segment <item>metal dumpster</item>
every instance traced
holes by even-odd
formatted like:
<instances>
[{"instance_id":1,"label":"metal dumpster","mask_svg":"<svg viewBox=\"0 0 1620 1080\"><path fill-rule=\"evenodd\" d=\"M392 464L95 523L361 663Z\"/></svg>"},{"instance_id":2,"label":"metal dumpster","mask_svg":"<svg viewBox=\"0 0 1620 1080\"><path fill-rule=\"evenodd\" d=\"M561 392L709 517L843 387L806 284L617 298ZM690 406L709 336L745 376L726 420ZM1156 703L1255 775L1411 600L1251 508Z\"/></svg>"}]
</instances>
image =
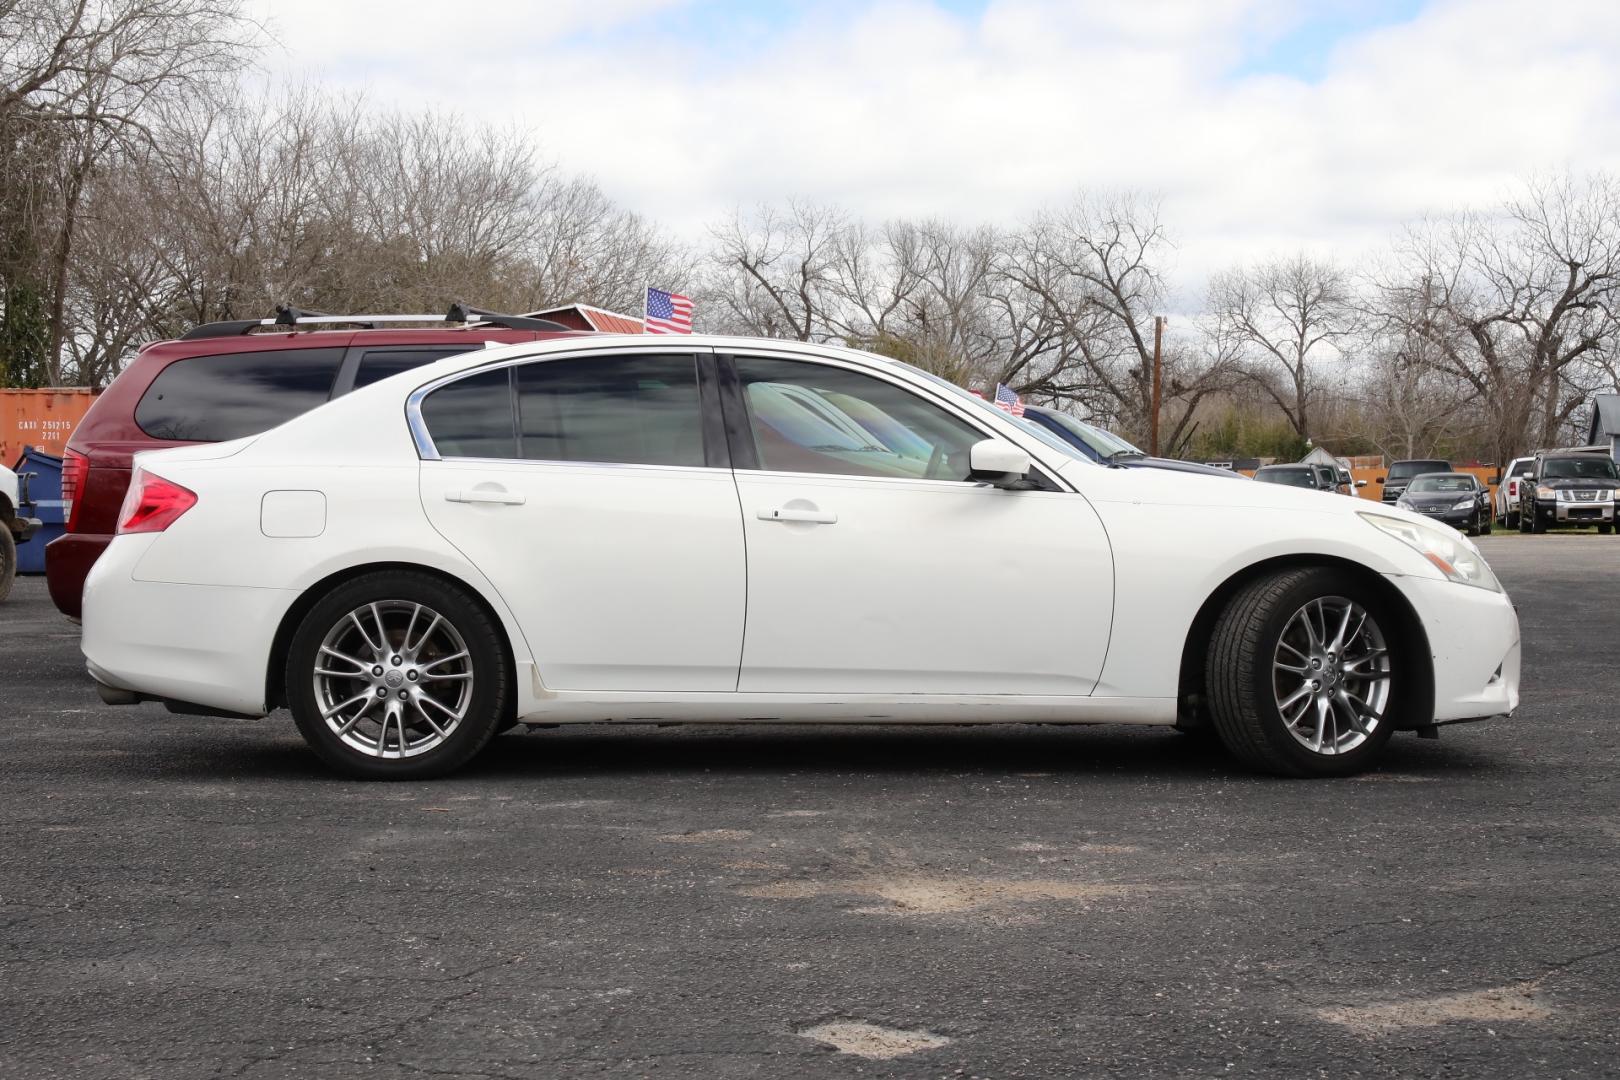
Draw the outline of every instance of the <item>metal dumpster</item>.
<instances>
[{"instance_id":1,"label":"metal dumpster","mask_svg":"<svg viewBox=\"0 0 1620 1080\"><path fill-rule=\"evenodd\" d=\"M21 510L24 515L40 519L42 526L32 538L18 546L18 574L43 574L45 570L45 546L65 531L64 507L61 496L62 458L28 445L12 467L22 480L24 495Z\"/></svg>"}]
</instances>

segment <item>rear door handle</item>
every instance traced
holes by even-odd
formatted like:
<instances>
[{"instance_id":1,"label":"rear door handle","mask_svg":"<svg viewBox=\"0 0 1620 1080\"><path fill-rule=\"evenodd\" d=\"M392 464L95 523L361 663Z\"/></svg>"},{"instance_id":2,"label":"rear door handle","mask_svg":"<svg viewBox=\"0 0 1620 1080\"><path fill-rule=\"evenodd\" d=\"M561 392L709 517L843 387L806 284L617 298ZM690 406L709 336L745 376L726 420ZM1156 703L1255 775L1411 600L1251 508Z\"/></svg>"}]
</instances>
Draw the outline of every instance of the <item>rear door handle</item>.
<instances>
[{"instance_id":1,"label":"rear door handle","mask_svg":"<svg viewBox=\"0 0 1620 1080\"><path fill-rule=\"evenodd\" d=\"M838 519L836 513L821 510L779 507L780 508L765 508L757 511L757 517L763 521L827 524L836 523Z\"/></svg>"},{"instance_id":2,"label":"rear door handle","mask_svg":"<svg viewBox=\"0 0 1620 1080\"><path fill-rule=\"evenodd\" d=\"M525 495L497 489L482 489L476 488L468 490L450 490L445 492L445 499L450 502L507 505L520 505L525 503Z\"/></svg>"}]
</instances>

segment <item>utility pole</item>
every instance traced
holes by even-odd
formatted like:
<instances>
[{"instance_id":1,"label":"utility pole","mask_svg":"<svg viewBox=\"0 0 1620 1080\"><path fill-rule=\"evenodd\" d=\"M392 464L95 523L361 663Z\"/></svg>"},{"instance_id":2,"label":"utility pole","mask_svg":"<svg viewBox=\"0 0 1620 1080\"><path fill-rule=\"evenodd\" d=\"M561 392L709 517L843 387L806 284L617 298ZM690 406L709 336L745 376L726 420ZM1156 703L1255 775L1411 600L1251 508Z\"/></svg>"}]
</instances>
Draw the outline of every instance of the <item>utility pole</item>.
<instances>
[{"instance_id":1,"label":"utility pole","mask_svg":"<svg viewBox=\"0 0 1620 1080\"><path fill-rule=\"evenodd\" d=\"M1166 318L1162 316L1155 316L1154 335L1150 429L1150 454L1157 457L1160 453L1160 415L1162 400L1162 339Z\"/></svg>"}]
</instances>

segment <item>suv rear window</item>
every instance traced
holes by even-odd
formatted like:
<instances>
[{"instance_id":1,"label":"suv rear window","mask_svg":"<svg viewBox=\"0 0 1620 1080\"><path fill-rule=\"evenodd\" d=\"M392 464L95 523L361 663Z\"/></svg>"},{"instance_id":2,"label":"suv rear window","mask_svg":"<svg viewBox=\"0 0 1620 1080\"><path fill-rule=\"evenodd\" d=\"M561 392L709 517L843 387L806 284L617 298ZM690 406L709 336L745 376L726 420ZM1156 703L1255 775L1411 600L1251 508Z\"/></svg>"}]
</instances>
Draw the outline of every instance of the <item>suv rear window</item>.
<instances>
[{"instance_id":1,"label":"suv rear window","mask_svg":"<svg viewBox=\"0 0 1620 1080\"><path fill-rule=\"evenodd\" d=\"M143 432L159 440L218 442L260 433L293 418L327 401L345 350L341 348L272 350L187 358L171 363L157 375L135 408L135 420Z\"/></svg>"},{"instance_id":2,"label":"suv rear window","mask_svg":"<svg viewBox=\"0 0 1620 1080\"><path fill-rule=\"evenodd\" d=\"M443 358L483 347L481 343L468 346L410 348L376 348L366 350L360 358L354 381L354 390Z\"/></svg>"}]
</instances>

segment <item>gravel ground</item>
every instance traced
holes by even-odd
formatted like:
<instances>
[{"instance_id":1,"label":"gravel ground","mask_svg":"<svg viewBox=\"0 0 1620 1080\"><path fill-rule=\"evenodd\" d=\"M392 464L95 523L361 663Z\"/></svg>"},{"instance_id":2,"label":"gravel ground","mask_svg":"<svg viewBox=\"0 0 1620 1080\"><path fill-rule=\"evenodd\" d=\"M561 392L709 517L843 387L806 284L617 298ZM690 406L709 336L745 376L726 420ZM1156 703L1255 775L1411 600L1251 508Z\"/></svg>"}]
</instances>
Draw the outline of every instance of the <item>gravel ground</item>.
<instances>
[{"instance_id":1,"label":"gravel ground","mask_svg":"<svg viewBox=\"0 0 1620 1080\"><path fill-rule=\"evenodd\" d=\"M1512 535L1481 541L1520 608L1525 637L1524 705L1514 720L1447 729L1438 742L1398 736L1378 773L1340 782L1288 782L1248 775L1193 740L1167 731L1060 728L590 727L505 736L465 774L425 785L375 785L334 779L305 751L286 716L241 723L100 706L81 670L74 628L53 612L40 579L22 580L4 607L0 670L0 1077L78 1077L1035 1076L1615 1076L1620 1065L1620 769L1620 537Z\"/></svg>"}]
</instances>

